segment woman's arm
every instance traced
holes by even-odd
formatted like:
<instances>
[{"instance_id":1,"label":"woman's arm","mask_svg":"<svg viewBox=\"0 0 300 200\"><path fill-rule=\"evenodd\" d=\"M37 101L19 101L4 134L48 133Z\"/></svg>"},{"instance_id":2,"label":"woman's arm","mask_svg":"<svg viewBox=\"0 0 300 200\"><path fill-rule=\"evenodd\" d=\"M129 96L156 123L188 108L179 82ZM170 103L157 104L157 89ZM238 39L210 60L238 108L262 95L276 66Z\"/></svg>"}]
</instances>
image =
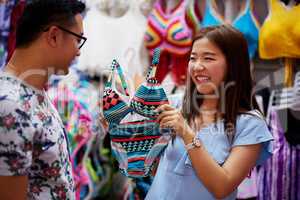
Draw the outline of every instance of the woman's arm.
<instances>
[{"instance_id":1,"label":"woman's arm","mask_svg":"<svg viewBox=\"0 0 300 200\"><path fill-rule=\"evenodd\" d=\"M222 166L217 163L205 149L203 145L199 148L190 149L188 152L193 167L198 177L209 191L217 198L224 198L233 192L248 174L255 165L261 150L261 144L256 144L254 145L245 145L233 147L228 158ZM194 131L189 126L185 121L180 112L169 105L162 105L157 110L162 112L157 119L162 127L171 127L176 133L176 134L182 138L185 144L191 143L196 135Z\"/></svg>"},{"instance_id":2,"label":"woman's arm","mask_svg":"<svg viewBox=\"0 0 300 200\"><path fill-rule=\"evenodd\" d=\"M198 177L203 183L210 192L217 198L224 198L234 191L247 175L254 166L259 155L261 148L261 144L256 144L254 145L246 145L233 147L228 158L225 163L221 166L217 163L205 149L204 147L190 149L188 152L193 167ZM187 129L182 138L183 138L185 144L191 143L196 134L189 129Z\"/></svg>"}]
</instances>

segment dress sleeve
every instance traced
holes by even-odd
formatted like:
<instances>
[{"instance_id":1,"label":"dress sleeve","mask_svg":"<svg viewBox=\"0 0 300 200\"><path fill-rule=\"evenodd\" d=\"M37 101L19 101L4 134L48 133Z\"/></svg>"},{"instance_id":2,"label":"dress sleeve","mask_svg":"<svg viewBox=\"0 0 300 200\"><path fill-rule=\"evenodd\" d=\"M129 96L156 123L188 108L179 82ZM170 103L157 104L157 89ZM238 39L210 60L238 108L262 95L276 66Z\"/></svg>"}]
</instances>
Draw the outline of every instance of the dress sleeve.
<instances>
[{"instance_id":1,"label":"dress sleeve","mask_svg":"<svg viewBox=\"0 0 300 200\"><path fill-rule=\"evenodd\" d=\"M32 162L32 158L33 140L34 129L32 125L30 115L22 110L15 101L11 100L5 100L1 99L0 102L0 176L14 176L27 175L27 171L30 167Z\"/></svg>"},{"instance_id":2,"label":"dress sleeve","mask_svg":"<svg viewBox=\"0 0 300 200\"><path fill-rule=\"evenodd\" d=\"M267 126L266 122L262 119L256 116L250 115L246 115L241 117L243 118L239 120L238 120L236 131L233 142L232 147L237 146L246 145L257 144L261 143L262 145L262 149L258 159L256 163L258 165L260 165L272 155L272 142L273 138Z\"/></svg>"}]
</instances>

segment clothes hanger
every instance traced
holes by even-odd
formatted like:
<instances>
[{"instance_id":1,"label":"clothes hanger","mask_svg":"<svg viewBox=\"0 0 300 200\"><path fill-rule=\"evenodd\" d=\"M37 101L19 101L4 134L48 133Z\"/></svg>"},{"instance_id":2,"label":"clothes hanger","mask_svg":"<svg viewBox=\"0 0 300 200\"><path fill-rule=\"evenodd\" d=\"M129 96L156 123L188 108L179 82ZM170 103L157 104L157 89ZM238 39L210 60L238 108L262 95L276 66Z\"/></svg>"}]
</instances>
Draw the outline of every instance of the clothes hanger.
<instances>
[{"instance_id":1,"label":"clothes hanger","mask_svg":"<svg viewBox=\"0 0 300 200\"><path fill-rule=\"evenodd\" d=\"M180 4L181 4L181 1L183 0L160 0L160 4L161 4L163 9L165 13L172 13L175 8Z\"/></svg>"},{"instance_id":2,"label":"clothes hanger","mask_svg":"<svg viewBox=\"0 0 300 200\"><path fill-rule=\"evenodd\" d=\"M91 152L93 143L96 137L96 135L94 134L92 134L90 139L88 143L87 142L87 147L85 153L83 157L83 162L87 160L90 153ZM85 198L83 199L86 200L92 199L92 198L94 191L93 183L92 182L90 177L88 183L88 188L89 190Z\"/></svg>"},{"instance_id":3,"label":"clothes hanger","mask_svg":"<svg viewBox=\"0 0 300 200\"><path fill-rule=\"evenodd\" d=\"M295 75L294 86L292 87L287 87L274 89L271 93L270 98L267 115L267 119L269 119L270 114L271 110L277 110L286 109L290 108L294 110L300 110L300 72L296 72L298 73Z\"/></svg>"},{"instance_id":4,"label":"clothes hanger","mask_svg":"<svg viewBox=\"0 0 300 200\"><path fill-rule=\"evenodd\" d=\"M148 17L148 16L152 10L153 8L153 6L156 0L142 0L140 6L140 8L139 8L142 14L146 17Z\"/></svg>"},{"instance_id":5,"label":"clothes hanger","mask_svg":"<svg viewBox=\"0 0 300 200\"><path fill-rule=\"evenodd\" d=\"M275 109L276 110L285 109L291 107L293 102L292 100L293 96L293 87L286 87L282 88L278 88L271 91L270 99L268 107L267 116L267 120L271 119L270 118L271 111Z\"/></svg>"},{"instance_id":6,"label":"clothes hanger","mask_svg":"<svg viewBox=\"0 0 300 200\"><path fill-rule=\"evenodd\" d=\"M285 138L287 142L291 145L296 146L300 144L300 136L299 134L300 128L299 124L300 120L300 72L298 72L295 77L294 86L287 88L282 88L281 90L277 90L273 91L273 103L274 105L270 108L276 111L277 116L280 127L284 132ZM272 120L269 111L269 115L267 119L268 123ZM274 101L274 97L280 97L279 102L278 99ZM282 98L284 99L282 102Z\"/></svg>"},{"instance_id":7,"label":"clothes hanger","mask_svg":"<svg viewBox=\"0 0 300 200\"><path fill-rule=\"evenodd\" d=\"M99 149L103 149L104 148L103 141L104 143L104 138L102 138L99 134L95 136L95 141L92 148L91 156L93 160L95 166L94 166L96 171L95 171L99 178L99 180L94 187L94 191L97 192L99 192L104 186L106 184L109 182L111 173L112 170L109 162L109 158L102 154L101 155Z\"/></svg>"},{"instance_id":8,"label":"clothes hanger","mask_svg":"<svg viewBox=\"0 0 300 200\"><path fill-rule=\"evenodd\" d=\"M291 108L294 110L300 111L300 71L296 73L294 82L293 93L293 100Z\"/></svg>"}]
</instances>

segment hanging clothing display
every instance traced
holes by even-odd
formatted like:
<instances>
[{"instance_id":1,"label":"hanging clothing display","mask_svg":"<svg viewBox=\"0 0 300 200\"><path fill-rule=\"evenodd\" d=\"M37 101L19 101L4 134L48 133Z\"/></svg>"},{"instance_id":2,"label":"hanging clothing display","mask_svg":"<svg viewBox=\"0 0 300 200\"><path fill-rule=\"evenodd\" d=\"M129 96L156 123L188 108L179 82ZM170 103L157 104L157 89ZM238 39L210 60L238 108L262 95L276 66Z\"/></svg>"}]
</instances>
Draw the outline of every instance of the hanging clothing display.
<instances>
[{"instance_id":1,"label":"hanging clothing display","mask_svg":"<svg viewBox=\"0 0 300 200\"><path fill-rule=\"evenodd\" d=\"M260 33L259 44L259 54L262 59L286 58L285 63L285 75L284 82L287 87L292 86L292 73L293 67L291 58L300 58L300 48L298 44L299 43L300 35L299 21L294 21L294 19L298 19L300 16L300 5L286 5L282 2L278 0L269 0L269 14L265 21L263 25Z\"/></svg>"},{"instance_id":2,"label":"hanging clothing display","mask_svg":"<svg viewBox=\"0 0 300 200\"><path fill-rule=\"evenodd\" d=\"M131 68L124 68L124 72L128 78L133 78L135 74L142 76L145 68L148 66L148 61L145 57L141 55L143 51L143 36L146 29L146 19L140 10L141 1L137 0L132 0L128 1L128 10L122 17L111 17L105 14L105 12L101 10L105 4L100 4L100 1L91 0L86 2L89 9L84 20L84 28L88 41L81 51L81 55L78 60L78 69L88 72L91 76L95 75L108 74L110 70L109 66L113 58L118 58L119 61L127 66Z\"/></svg>"},{"instance_id":3,"label":"hanging clothing display","mask_svg":"<svg viewBox=\"0 0 300 200\"><path fill-rule=\"evenodd\" d=\"M195 5L193 4L189 4L189 0L180 0L176 6L169 12L162 6L163 2L162 0L157 0L155 4L151 13L148 18L147 30L144 38L146 47L149 50L150 58L152 57L155 48L160 48L162 52L158 69L157 74L157 78L159 82L162 82L169 72L171 70L171 75L174 81L178 85L183 85L186 79L187 67L189 59L189 54L192 42L193 32L189 24L194 24L193 22L199 21L194 18L199 16L192 10L196 8L188 5ZM198 25L194 26L198 29L199 22ZM188 18L193 20L187 21Z\"/></svg>"},{"instance_id":4,"label":"hanging clothing display","mask_svg":"<svg viewBox=\"0 0 300 200\"><path fill-rule=\"evenodd\" d=\"M189 2L189 6L186 13L186 18L188 26L191 27L192 32L193 30L193 35L194 35L200 30L201 26L199 24L200 21L202 21L202 16L200 12L200 2L196 0L190 0Z\"/></svg>"},{"instance_id":5,"label":"hanging clothing display","mask_svg":"<svg viewBox=\"0 0 300 200\"><path fill-rule=\"evenodd\" d=\"M276 110L271 110L270 113L269 126L274 138L274 151L273 155L265 164L260 167L258 174L258 199L262 200L269 199L283 199L296 200L300 199L299 187L300 183L300 172L299 168L300 164L300 146L293 146L289 145L285 138L284 132L285 132L280 122L278 114Z\"/></svg>"},{"instance_id":6,"label":"hanging clothing display","mask_svg":"<svg viewBox=\"0 0 300 200\"><path fill-rule=\"evenodd\" d=\"M254 58L256 51L258 47L259 31L259 24L254 15L252 10L253 4L252 6L253 2L252 0L246 0L246 4L245 4L243 9L239 12L238 16L231 23L231 25L238 30L243 33L247 41L249 54L250 58ZM215 1L216 0L206 0L206 4L205 13L203 18L202 25L203 27L219 25L226 22L223 16L221 16L220 12L217 11L217 5Z\"/></svg>"},{"instance_id":7,"label":"hanging clothing display","mask_svg":"<svg viewBox=\"0 0 300 200\"><path fill-rule=\"evenodd\" d=\"M7 52L8 50L7 58L7 62L8 62L12 55L15 49L16 43L16 37L17 25L19 20L22 15L26 5L26 1L24 0L19 0L15 6L14 7L11 14L10 29L10 31L8 41L8 45Z\"/></svg>"},{"instance_id":8,"label":"hanging clothing display","mask_svg":"<svg viewBox=\"0 0 300 200\"><path fill-rule=\"evenodd\" d=\"M50 82L48 92L51 97L52 101L61 117L67 133L70 145L72 166L76 189L76 200L85 199L89 199L92 197L94 189L94 183L89 172L98 172L97 168L102 166L87 164L93 159L98 159L89 156L92 149L92 144L94 141L96 134L105 134L101 129L99 122L99 112L98 112L92 108L97 108L97 102L92 102L92 100L97 100L99 95L93 95L91 84L85 79L81 78L79 72L71 68L69 76L65 78L54 78ZM102 174L99 174L98 180L104 176L102 169ZM103 139L104 135L101 136ZM86 95L88 90L88 95ZM99 182L99 180L95 185Z\"/></svg>"},{"instance_id":9,"label":"hanging clothing display","mask_svg":"<svg viewBox=\"0 0 300 200\"><path fill-rule=\"evenodd\" d=\"M71 158L73 173L75 181L76 187L76 199L80 199L81 186L82 187L89 184L89 178L85 167L84 166L84 155L89 153L86 148L89 141L92 135L91 128L91 117L89 113L80 103L74 95L68 88L64 87L63 88L57 87L58 94L53 101L53 103L56 107L61 115L63 115L66 123L65 125L71 147ZM66 97L68 98L61 98Z\"/></svg>"},{"instance_id":10,"label":"hanging clothing display","mask_svg":"<svg viewBox=\"0 0 300 200\"><path fill-rule=\"evenodd\" d=\"M8 38L10 33L11 19L11 14L14 7L18 2L17 0L9 0L9 1L2 3L0 3L0 68L4 66L6 64L8 47Z\"/></svg>"},{"instance_id":11,"label":"hanging clothing display","mask_svg":"<svg viewBox=\"0 0 300 200\"><path fill-rule=\"evenodd\" d=\"M259 40L259 54L261 58L266 59L283 58L281 57L294 58L300 58L300 48L299 44L300 36L300 21L295 19L300 19L300 5L296 5L292 7L288 8L284 3L279 0L269 0L269 14L261 28Z\"/></svg>"},{"instance_id":12,"label":"hanging clothing display","mask_svg":"<svg viewBox=\"0 0 300 200\"><path fill-rule=\"evenodd\" d=\"M147 32L145 38L146 46L150 51L152 56L155 48L159 48L163 51L167 51L176 55L185 55L190 50L190 46L192 41L192 31L188 26L186 22L185 15L187 7L187 1L180 0L177 6L171 10L170 13L166 13L165 9L162 6L162 1L157 1L154 6L153 10L148 19L148 25Z\"/></svg>"}]
</instances>

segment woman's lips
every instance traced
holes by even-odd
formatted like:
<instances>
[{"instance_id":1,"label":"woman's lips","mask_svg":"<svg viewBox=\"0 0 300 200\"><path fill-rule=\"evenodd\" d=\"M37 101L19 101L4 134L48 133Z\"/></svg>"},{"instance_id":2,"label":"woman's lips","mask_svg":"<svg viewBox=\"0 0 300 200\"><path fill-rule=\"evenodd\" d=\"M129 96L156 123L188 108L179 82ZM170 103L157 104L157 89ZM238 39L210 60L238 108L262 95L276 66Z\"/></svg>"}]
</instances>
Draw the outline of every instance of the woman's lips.
<instances>
[{"instance_id":1,"label":"woman's lips","mask_svg":"<svg viewBox=\"0 0 300 200\"><path fill-rule=\"evenodd\" d=\"M208 82L211 80L210 77L201 75L196 75L194 78L197 82L198 83L200 84Z\"/></svg>"}]
</instances>

